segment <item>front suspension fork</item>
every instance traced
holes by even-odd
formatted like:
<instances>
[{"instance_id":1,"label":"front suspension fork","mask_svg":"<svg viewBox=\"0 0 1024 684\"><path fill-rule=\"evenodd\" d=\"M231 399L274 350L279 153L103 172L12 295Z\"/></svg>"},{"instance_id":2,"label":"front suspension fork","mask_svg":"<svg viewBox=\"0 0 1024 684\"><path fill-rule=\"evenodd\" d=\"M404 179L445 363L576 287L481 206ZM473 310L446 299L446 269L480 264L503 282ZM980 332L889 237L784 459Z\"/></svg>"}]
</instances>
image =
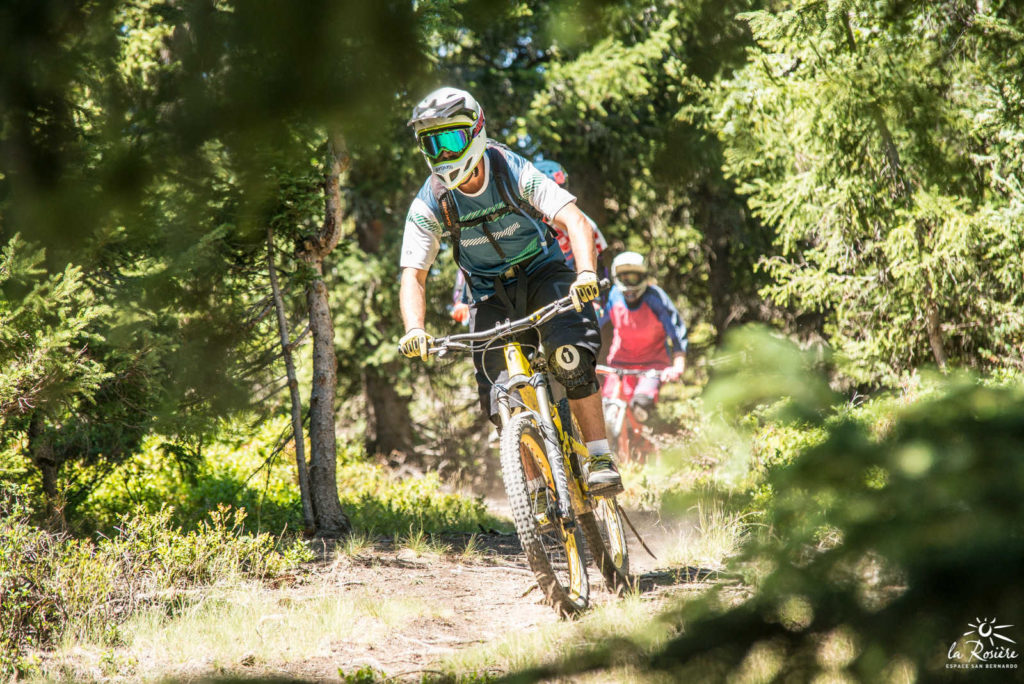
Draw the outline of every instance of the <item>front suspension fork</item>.
<instances>
[{"instance_id":1,"label":"front suspension fork","mask_svg":"<svg viewBox=\"0 0 1024 684\"><path fill-rule=\"evenodd\" d=\"M558 513L566 529L572 529L576 523L572 513L571 498L561 445L554 424L552 416L547 380L541 375L536 383L537 406L540 419L539 424L554 482L558 501Z\"/></svg>"},{"instance_id":2,"label":"front suspension fork","mask_svg":"<svg viewBox=\"0 0 1024 684\"><path fill-rule=\"evenodd\" d=\"M524 406L535 413L546 453L558 502L558 515L565 529L571 529L576 525L572 510L572 502L562 449L552 415L548 381L543 373L532 373L518 344L513 343L506 346L504 353L510 377L508 385L502 387L503 391L499 393L498 410L502 426L508 425L512 415L510 396L517 386L521 388Z\"/></svg>"}]
</instances>

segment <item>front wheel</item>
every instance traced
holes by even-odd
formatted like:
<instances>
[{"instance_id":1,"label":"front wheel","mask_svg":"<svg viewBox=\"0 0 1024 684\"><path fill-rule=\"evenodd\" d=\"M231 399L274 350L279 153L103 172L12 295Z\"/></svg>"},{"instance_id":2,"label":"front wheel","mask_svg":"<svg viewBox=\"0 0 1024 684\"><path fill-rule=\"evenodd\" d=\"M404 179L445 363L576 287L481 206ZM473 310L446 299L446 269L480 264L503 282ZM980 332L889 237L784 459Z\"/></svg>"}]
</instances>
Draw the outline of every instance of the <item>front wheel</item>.
<instances>
[{"instance_id":1,"label":"front wheel","mask_svg":"<svg viewBox=\"0 0 1024 684\"><path fill-rule=\"evenodd\" d=\"M567 616L580 612L588 606L589 584L585 569L583 544L578 529L567 530L558 518L542 527L535 514L533 504L527 484L526 468L539 472L550 489L554 491L554 481L539 428L533 414L522 413L513 417L502 431L500 450L503 479L517 533L529 563L547 600L560 615Z\"/></svg>"}]
</instances>

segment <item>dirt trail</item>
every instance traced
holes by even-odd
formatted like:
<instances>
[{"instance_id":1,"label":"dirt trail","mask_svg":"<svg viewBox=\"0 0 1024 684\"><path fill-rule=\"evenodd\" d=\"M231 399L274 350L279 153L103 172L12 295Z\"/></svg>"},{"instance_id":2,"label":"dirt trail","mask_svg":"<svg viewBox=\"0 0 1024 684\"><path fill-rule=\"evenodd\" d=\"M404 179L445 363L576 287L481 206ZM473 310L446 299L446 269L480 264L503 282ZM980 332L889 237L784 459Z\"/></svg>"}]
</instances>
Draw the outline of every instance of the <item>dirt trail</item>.
<instances>
[{"instance_id":1,"label":"dirt trail","mask_svg":"<svg viewBox=\"0 0 1024 684\"><path fill-rule=\"evenodd\" d=\"M291 681L338 681L340 673L351 675L365 666L386 674L388 682L420 682L426 672L436 672L443 660L475 647L521 635L522 640L464 660L469 664L456 668L489 669L497 673L524 661L519 649L530 650L532 632L560 622L553 609L545 603L515 535L486 531L477 534L448 535L417 545L418 551L382 537L366 549L323 549L319 560L306 563L268 585L212 587L197 601L184 603L181 614L170 619L154 615L124 633L127 640L116 646L86 644L46 655L47 671L66 681L206 681L208 677L285 678ZM660 560L654 560L630 534L631 568L642 603L653 617L672 595L704 590L717 580L714 573L693 568L669 567L667 553L693 521L664 521L634 512L630 516ZM621 600L606 589L597 570L589 566L591 606L598 607ZM507 512L506 502L488 501L495 513Z\"/></svg>"},{"instance_id":2,"label":"dirt trail","mask_svg":"<svg viewBox=\"0 0 1024 684\"><path fill-rule=\"evenodd\" d=\"M408 549L396 549L391 542L380 540L373 549L353 557L338 554L310 567L290 590L298 592L317 592L333 586L339 592L369 590L383 602L392 599L423 602L436 607L432 615L394 626L383 635L367 641L323 641L323 655L314 659L279 665L264 663L259 674L275 673L320 680L337 678L339 668L350 674L366 664L399 680L416 681L440 659L459 650L559 621L553 610L544 602L515 535L483 534L475 536L481 552L465 556L460 553L469 539L470 535L448 535L442 541L452 547L450 552L442 556L431 554L418 555ZM704 588L710 580L708 573L684 568L667 569L648 556L634 538L630 539L631 562L643 597L659 604L666 595L680 591ZM675 533L648 516L633 513L632 518L657 554L661 542ZM618 599L604 587L597 571L589 567L592 606ZM494 506L500 513L501 503L496 501Z\"/></svg>"}]
</instances>

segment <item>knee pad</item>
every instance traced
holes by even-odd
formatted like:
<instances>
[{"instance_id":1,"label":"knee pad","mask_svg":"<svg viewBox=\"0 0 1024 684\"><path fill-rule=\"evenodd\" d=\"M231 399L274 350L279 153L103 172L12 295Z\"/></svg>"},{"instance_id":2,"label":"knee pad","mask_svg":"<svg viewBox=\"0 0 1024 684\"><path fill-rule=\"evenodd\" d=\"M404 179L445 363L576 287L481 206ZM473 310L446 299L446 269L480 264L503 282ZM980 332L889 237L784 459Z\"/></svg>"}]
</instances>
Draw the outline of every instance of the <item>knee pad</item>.
<instances>
[{"instance_id":1,"label":"knee pad","mask_svg":"<svg viewBox=\"0 0 1024 684\"><path fill-rule=\"evenodd\" d=\"M596 359L590 351L584 348L569 344L558 347L547 358L552 375L564 386L568 399L580 399L591 395L599 391L599 387L595 370Z\"/></svg>"}]
</instances>

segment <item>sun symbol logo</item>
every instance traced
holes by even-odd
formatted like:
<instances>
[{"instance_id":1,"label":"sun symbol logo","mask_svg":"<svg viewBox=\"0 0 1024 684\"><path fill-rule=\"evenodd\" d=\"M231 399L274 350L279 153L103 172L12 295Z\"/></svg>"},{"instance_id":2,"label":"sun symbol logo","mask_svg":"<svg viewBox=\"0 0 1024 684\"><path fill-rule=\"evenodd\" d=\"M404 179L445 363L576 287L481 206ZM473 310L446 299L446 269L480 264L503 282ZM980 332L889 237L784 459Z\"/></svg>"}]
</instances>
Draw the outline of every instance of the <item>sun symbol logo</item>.
<instances>
[{"instance_id":1,"label":"sun symbol logo","mask_svg":"<svg viewBox=\"0 0 1024 684\"><path fill-rule=\"evenodd\" d=\"M1015 644L1013 640L999 633L998 630L1014 626L1012 625L996 625L996 618L985 618L987 619L976 618L976 623L968 623L968 626L972 628L969 632L965 632L963 636L967 636L975 634L982 639L987 639L992 648L996 645L995 639L999 639L1003 641Z\"/></svg>"}]
</instances>

